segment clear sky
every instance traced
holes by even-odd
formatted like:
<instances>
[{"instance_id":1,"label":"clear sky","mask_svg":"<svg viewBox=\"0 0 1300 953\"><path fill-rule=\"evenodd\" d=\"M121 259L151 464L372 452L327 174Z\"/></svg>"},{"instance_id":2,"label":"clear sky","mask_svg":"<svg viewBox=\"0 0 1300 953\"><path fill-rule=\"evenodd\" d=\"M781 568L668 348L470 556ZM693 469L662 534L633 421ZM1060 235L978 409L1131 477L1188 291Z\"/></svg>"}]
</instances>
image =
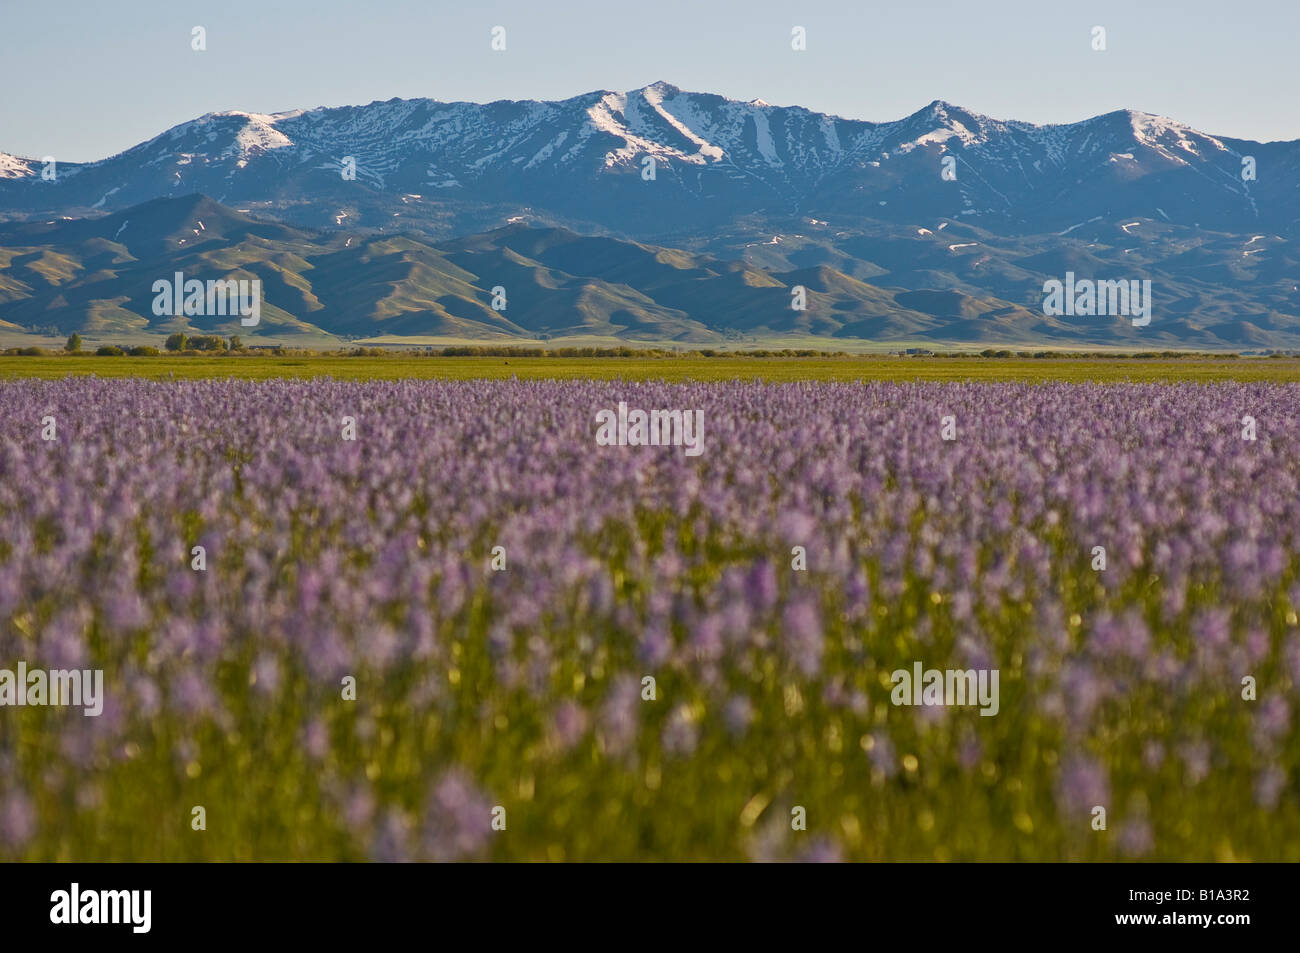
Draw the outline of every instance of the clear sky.
<instances>
[{"instance_id":1,"label":"clear sky","mask_svg":"<svg viewBox=\"0 0 1300 953\"><path fill-rule=\"evenodd\" d=\"M562 0L423 2L408 0L68 0L58 3L0 0L0 151L76 162L108 156L206 112L231 109L265 112L420 96L443 100L560 99L595 89L627 90L661 80L686 88L878 121L897 119L939 98L1000 119L1066 123L1124 107L1170 116L1208 133L1263 140L1300 138L1300 52L1300 0L940 0ZM807 51L792 52L790 38L795 24L807 28ZM506 52L491 51L491 28L506 26ZM206 28L207 51L191 50L192 27ZM1106 28L1106 51L1092 50L1092 27Z\"/></svg>"}]
</instances>

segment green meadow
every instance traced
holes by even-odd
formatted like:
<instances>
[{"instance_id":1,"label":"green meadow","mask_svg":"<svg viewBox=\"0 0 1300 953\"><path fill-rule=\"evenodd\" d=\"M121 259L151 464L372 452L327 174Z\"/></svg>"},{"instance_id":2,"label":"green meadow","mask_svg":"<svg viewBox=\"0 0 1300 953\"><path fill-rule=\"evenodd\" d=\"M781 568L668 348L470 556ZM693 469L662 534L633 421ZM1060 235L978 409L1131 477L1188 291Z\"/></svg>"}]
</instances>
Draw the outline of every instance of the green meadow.
<instances>
[{"instance_id":1,"label":"green meadow","mask_svg":"<svg viewBox=\"0 0 1300 953\"><path fill-rule=\"evenodd\" d=\"M347 356L309 353L287 356L255 355L205 356L171 355L132 357L67 356L0 356L0 379L33 378L58 379L71 375L190 379L225 378L252 379L330 377L343 380L374 379L569 379L686 380L847 381L860 380L905 381L1187 381L1300 382L1300 358L1179 358L1175 359L1083 358L882 357L876 356L754 357L739 355L714 356L553 357L419 356L400 354L377 356Z\"/></svg>"}]
</instances>

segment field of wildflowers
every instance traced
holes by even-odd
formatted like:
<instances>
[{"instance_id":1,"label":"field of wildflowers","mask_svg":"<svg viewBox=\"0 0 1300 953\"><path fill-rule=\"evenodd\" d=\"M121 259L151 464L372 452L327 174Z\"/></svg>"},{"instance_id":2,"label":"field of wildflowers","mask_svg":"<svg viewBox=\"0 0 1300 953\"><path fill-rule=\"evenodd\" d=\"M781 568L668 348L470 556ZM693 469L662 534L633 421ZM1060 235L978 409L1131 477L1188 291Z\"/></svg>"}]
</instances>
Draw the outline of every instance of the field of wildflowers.
<instances>
[{"instance_id":1,"label":"field of wildflowers","mask_svg":"<svg viewBox=\"0 0 1300 953\"><path fill-rule=\"evenodd\" d=\"M0 383L0 668L102 669L102 713L39 704L0 706L0 859L13 860L785 860L1300 860L1300 626L1300 386L1263 383L1161 384L628 382L614 381L114 381L87 378ZM595 414L618 405L702 410L704 448L597 446ZM997 670L1001 695L996 715L970 705L894 705L892 672L925 669Z\"/></svg>"}]
</instances>

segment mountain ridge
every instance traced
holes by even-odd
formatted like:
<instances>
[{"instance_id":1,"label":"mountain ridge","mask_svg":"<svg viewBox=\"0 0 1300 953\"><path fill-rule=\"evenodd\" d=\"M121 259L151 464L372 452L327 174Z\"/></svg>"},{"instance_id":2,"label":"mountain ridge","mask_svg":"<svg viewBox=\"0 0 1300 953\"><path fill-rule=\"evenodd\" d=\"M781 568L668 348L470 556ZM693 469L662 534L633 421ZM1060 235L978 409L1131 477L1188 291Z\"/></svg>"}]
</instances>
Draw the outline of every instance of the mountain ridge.
<instances>
[{"instance_id":1,"label":"mountain ridge","mask_svg":"<svg viewBox=\"0 0 1300 953\"><path fill-rule=\"evenodd\" d=\"M942 99L935 99L908 114L892 120L871 120L815 110L798 104L780 105L762 99L742 100L717 94L688 91L667 81L660 80L635 89L622 91L605 88L585 92L561 99L546 100L506 98L488 101L460 100L442 100L431 97L391 97L385 100L328 106L298 107L267 113L236 109L210 111L166 129L143 142L98 159L65 163L72 166L83 167L105 162L118 157L140 145L154 141L191 125L214 119L240 117L271 125L279 121L338 110L360 110L397 104L423 104L436 106L480 108L501 105L539 105L562 106L611 95L625 96L650 90L697 96L710 96L735 104L778 110L795 110L835 120L872 126L895 125L940 111L962 113L987 122L1031 129L1052 129L1077 126L1116 116L1154 120L1195 131L1194 127L1173 118L1132 107L1122 107L1075 120L1038 124L1027 120L1000 119ZM1211 138L1269 145L1300 142L1300 137L1293 139L1258 140L1201 132ZM0 151L0 176L5 175L4 160L13 160L21 163L40 164L41 159Z\"/></svg>"},{"instance_id":2,"label":"mountain ridge","mask_svg":"<svg viewBox=\"0 0 1300 953\"><path fill-rule=\"evenodd\" d=\"M1183 123L1136 110L1116 110L1072 123L1041 124L995 119L939 99L898 120L875 122L685 90L662 81L630 91L594 90L558 101L504 100L482 103L396 98L367 104L263 113L234 110L205 113L115 155L90 162L58 164L55 182L41 180L39 160L0 155L0 206L19 214L130 207L150 198L199 191L226 202L275 210L299 224L386 228L395 216L437 238L480 231L504 215L533 211L579 229L603 228L634 239L667 235L675 227L712 228L756 211L896 222L946 213L1010 234L1070 227L1085 209L1164 216L1173 223L1223 228L1270 227L1293 229L1300 220L1300 201L1288 185L1300 171L1300 140L1261 143L1202 133ZM1240 161L1249 156L1264 168L1257 180L1242 179ZM952 179L942 178L941 159L953 157ZM642 179L647 157L657 164L653 181Z\"/></svg>"}]
</instances>

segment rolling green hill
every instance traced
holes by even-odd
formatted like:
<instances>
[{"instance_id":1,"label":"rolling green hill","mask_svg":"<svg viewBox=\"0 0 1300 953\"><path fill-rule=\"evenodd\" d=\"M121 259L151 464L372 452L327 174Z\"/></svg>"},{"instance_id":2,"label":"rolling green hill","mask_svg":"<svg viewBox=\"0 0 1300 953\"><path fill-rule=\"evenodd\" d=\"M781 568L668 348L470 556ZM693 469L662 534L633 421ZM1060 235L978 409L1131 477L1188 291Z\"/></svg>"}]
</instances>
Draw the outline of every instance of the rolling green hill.
<instances>
[{"instance_id":1,"label":"rolling green hill","mask_svg":"<svg viewBox=\"0 0 1300 953\"><path fill-rule=\"evenodd\" d=\"M1105 273L1106 259L1080 247L998 249L983 232L959 225L932 236L851 237L835 242L811 234L786 243L749 243L730 260L709 253L520 223L440 243L420 235L307 229L262 220L198 195L152 201L103 217L0 224L0 332L8 342L28 334L48 340L77 331L88 341L142 341L176 332L238 334L247 342L329 346L348 340L527 341L566 339L708 345L731 341L814 340L834 349L848 342L903 346L942 345L1239 349L1300 346L1296 319L1270 311L1253 310L1225 295L1205 296L1203 286L1183 282L1184 307L1139 332L1125 318L1049 317L1025 302L1044 275ZM154 314L154 282L179 274L190 280L259 280L262 294L261 323L242 328L238 316ZM1223 258L1189 247L1183 266L1209 272ZM1270 279L1279 287L1291 281L1284 268ZM801 286L806 307L791 307Z\"/></svg>"}]
</instances>

